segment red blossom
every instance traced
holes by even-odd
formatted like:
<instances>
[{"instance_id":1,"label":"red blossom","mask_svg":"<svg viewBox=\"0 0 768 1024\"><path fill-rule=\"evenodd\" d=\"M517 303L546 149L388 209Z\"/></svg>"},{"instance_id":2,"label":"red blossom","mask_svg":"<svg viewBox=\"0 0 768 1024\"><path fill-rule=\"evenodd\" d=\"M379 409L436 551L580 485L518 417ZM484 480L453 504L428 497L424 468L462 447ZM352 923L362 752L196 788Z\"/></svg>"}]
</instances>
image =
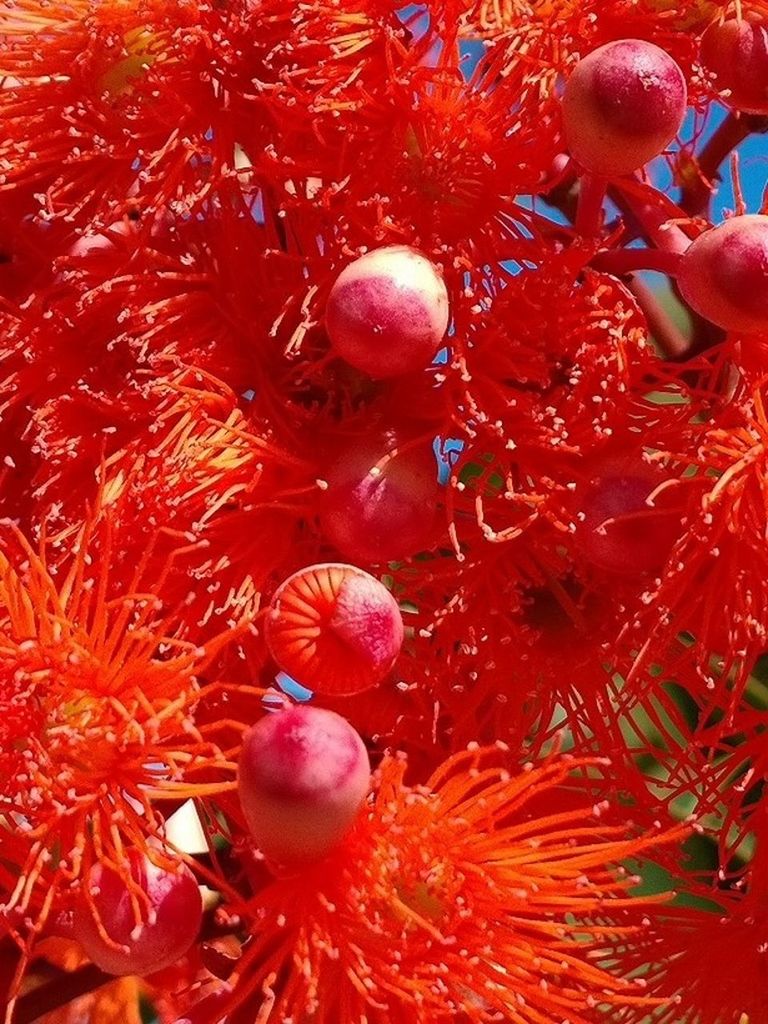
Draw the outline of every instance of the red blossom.
<instances>
[{"instance_id":1,"label":"red blossom","mask_svg":"<svg viewBox=\"0 0 768 1024\"><path fill-rule=\"evenodd\" d=\"M0 895L0 978L8 1024L67 1020L136 1017L141 990L169 1024L265 1024L311 1017L314 1024L562 1024L756 1024L764 1017L768 534L765 270L759 254L765 218L747 217L736 147L764 121L733 108L722 121L704 37L736 21L757 37L768 19L766 0L432 0L405 12L389 0L65 0L17 0L0 8ZM156 922L130 873L139 856L168 872L182 860L206 888L202 928L189 953L154 978L87 991L103 979L68 940L101 899L85 880L111 870L133 898L135 945ZM309 783L288 810L249 785L243 738L273 729L272 714L293 701L335 711L365 764L339 832L327 818L335 745L299 761ZM412 252L432 290L419 312L386 254ZM597 48L623 39L607 93L574 69ZM675 95L620 59L659 46ZM307 857L300 872L278 865L283 839ZM724 177L733 185L734 221L709 235L722 218ZM302 747L294 713L278 750ZM647 135L653 97L662 102L659 133ZM721 261L718 246L740 236L740 249ZM375 771L373 794L364 800L368 758ZM343 289L358 271L367 288Z\"/></svg>"}]
</instances>

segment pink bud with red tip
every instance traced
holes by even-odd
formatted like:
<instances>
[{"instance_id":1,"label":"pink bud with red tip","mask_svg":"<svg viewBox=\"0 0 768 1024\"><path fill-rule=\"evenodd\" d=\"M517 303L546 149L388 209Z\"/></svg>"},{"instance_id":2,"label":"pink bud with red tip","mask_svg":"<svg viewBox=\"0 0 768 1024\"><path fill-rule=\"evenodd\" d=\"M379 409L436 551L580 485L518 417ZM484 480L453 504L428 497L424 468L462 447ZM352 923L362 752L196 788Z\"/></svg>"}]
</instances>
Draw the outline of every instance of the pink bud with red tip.
<instances>
[{"instance_id":1,"label":"pink bud with red tip","mask_svg":"<svg viewBox=\"0 0 768 1024\"><path fill-rule=\"evenodd\" d=\"M387 378L423 369L431 363L445 335L449 318L448 294L442 277L437 268L422 254L407 246L397 245L374 250L356 260L342 271L332 288L328 300L325 319L328 335L337 354L359 370L374 378Z\"/></svg>"},{"instance_id":2,"label":"pink bud with red tip","mask_svg":"<svg viewBox=\"0 0 768 1024\"><path fill-rule=\"evenodd\" d=\"M361 738L345 719L333 712L311 706L295 705L265 716L245 734L239 764L239 797L248 826L256 845L269 861L284 865L293 865L320 860L339 844L351 827L367 794L370 783L370 765L367 752Z\"/></svg>"},{"instance_id":3,"label":"pink bud with red tip","mask_svg":"<svg viewBox=\"0 0 768 1024\"><path fill-rule=\"evenodd\" d=\"M677 134L682 126L687 106L687 87L682 71L672 57L659 47L645 40L627 39L608 43L591 52L577 64L566 84L563 100L564 127L571 154L585 169L605 177L615 177L633 172L661 153Z\"/></svg>"},{"instance_id":4,"label":"pink bud with red tip","mask_svg":"<svg viewBox=\"0 0 768 1024\"><path fill-rule=\"evenodd\" d=\"M410 556L430 546L435 523L439 492L435 459L430 445L406 446L400 454L390 454L398 444L392 436L380 441L360 442L344 451L330 467L326 477L328 484L321 506L320 524L325 537L344 556L357 563L384 563Z\"/></svg>"},{"instance_id":5,"label":"pink bud with red tip","mask_svg":"<svg viewBox=\"0 0 768 1024\"><path fill-rule=\"evenodd\" d=\"M768 215L745 215L735 217L703 233L690 246L683 255L678 272L677 280L682 295L695 311L726 330L750 334L768 331Z\"/></svg>"},{"instance_id":6,"label":"pink bud with red tip","mask_svg":"<svg viewBox=\"0 0 768 1024\"><path fill-rule=\"evenodd\" d=\"M591 483L580 501L581 512L576 533L577 551L587 561L603 570L619 576L636 577L660 571L682 529L680 510L675 504L665 476L637 455L606 459L596 467Z\"/></svg>"},{"instance_id":7,"label":"pink bud with red tip","mask_svg":"<svg viewBox=\"0 0 768 1024\"><path fill-rule=\"evenodd\" d=\"M768 28L759 16L748 14L739 19L733 18L721 23L714 23L704 34L701 45L701 59L703 64L715 77L714 85L725 94L724 98L728 104L740 112L761 115L768 114Z\"/></svg>"},{"instance_id":8,"label":"pink bud with red tip","mask_svg":"<svg viewBox=\"0 0 768 1024\"><path fill-rule=\"evenodd\" d=\"M147 975L172 965L188 951L198 935L202 917L202 903L199 888L190 870L182 864L172 871L159 867L136 849L127 853L127 869L135 888L130 888L124 876L100 864L95 865L84 883L90 891L90 901L82 895L75 908L72 933L94 964L107 973L117 975Z\"/></svg>"}]
</instances>

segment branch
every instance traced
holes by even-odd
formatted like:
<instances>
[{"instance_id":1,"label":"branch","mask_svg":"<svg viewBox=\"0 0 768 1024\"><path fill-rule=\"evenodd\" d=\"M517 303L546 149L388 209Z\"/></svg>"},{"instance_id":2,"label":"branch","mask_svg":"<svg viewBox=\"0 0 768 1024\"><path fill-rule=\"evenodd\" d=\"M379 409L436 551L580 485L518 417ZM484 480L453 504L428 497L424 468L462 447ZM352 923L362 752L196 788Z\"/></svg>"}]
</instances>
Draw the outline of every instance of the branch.
<instances>
[{"instance_id":1,"label":"branch","mask_svg":"<svg viewBox=\"0 0 768 1024\"><path fill-rule=\"evenodd\" d=\"M698 173L692 174L690 180L684 183L680 206L691 216L699 216L706 213L715 190L713 184L722 180L718 170L730 153L752 134L768 132L768 117L757 115L741 114L731 111L709 139L696 159Z\"/></svg>"},{"instance_id":2,"label":"branch","mask_svg":"<svg viewBox=\"0 0 768 1024\"><path fill-rule=\"evenodd\" d=\"M655 189L639 181L628 179L615 179L609 190L610 197L625 217L637 226L638 232L648 244L669 252L681 253L687 249L692 239L683 231L678 222L688 219L684 211Z\"/></svg>"},{"instance_id":3,"label":"branch","mask_svg":"<svg viewBox=\"0 0 768 1024\"><path fill-rule=\"evenodd\" d=\"M590 263L595 270L621 276L637 270L648 270L655 271L672 276L676 275L680 262L680 254L652 248L627 248L616 250L603 250L597 253Z\"/></svg>"},{"instance_id":4,"label":"branch","mask_svg":"<svg viewBox=\"0 0 768 1024\"><path fill-rule=\"evenodd\" d=\"M661 304L655 292L638 277L633 275L629 280L629 286L647 319L651 333L668 359L686 359L690 354L692 342L680 329Z\"/></svg>"},{"instance_id":5,"label":"branch","mask_svg":"<svg viewBox=\"0 0 768 1024\"><path fill-rule=\"evenodd\" d=\"M608 183L607 179L586 172L579 178L579 188L576 215L574 225L577 234L583 237L590 238L599 236L602 227L603 217L603 204L606 196Z\"/></svg>"}]
</instances>

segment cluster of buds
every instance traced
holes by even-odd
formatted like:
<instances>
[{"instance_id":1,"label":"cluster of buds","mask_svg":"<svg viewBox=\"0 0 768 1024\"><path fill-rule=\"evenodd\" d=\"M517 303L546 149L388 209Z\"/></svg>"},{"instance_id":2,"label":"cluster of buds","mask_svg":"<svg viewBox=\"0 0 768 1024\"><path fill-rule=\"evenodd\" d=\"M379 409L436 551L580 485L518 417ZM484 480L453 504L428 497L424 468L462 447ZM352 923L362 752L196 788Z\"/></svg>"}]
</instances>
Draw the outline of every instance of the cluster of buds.
<instances>
[{"instance_id":1,"label":"cluster of buds","mask_svg":"<svg viewBox=\"0 0 768 1024\"><path fill-rule=\"evenodd\" d=\"M185 1024L759 1024L768 1018L768 744L768 201L759 154L768 125L768 5L765 0L430 0L404 9L376 0L13 0L0 8L0 974L0 1024L136 1021Z\"/></svg>"}]
</instances>

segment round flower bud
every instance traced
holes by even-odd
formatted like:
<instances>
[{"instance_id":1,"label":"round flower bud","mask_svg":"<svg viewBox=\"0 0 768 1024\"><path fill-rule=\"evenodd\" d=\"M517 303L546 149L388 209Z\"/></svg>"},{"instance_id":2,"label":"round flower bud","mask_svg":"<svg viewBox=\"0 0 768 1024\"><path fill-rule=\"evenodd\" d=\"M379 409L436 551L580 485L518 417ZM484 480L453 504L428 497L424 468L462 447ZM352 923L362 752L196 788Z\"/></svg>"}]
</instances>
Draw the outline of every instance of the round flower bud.
<instances>
[{"instance_id":1,"label":"round flower bud","mask_svg":"<svg viewBox=\"0 0 768 1024\"><path fill-rule=\"evenodd\" d=\"M746 215L734 217L699 236L683 254L677 278L681 294L695 311L726 330L742 333L758 333L768 330L768 215Z\"/></svg>"},{"instance_id":2,"label":"round flower bud","mask_svg":"<svg viewBox=\"0 0 768 1024\"><path fill-rule=\"evenodd\" d=\"M385 459L394 444L392 437L383 441L361 442L349 448L331 466L326 476L328 487L323 497L320 520L323 533L342 555L357 563L383 563L408 557L429 546L435 522L439 489L436 464L431 447L408 448L401 454Z\"/></svg>"},{"instance_id":3,"label":"round flower bud","mask_svg":"<svg viewBox=\"0 0 768 1024\"><path fill-rule=\"evenodd\" d=\"M732 19L711 25L702 38L701 49L701 62L715 77L715 86L722 92L727 92L725 99L732 107L741 112L762 115L768 114L768 30L763 22L748 15L741 19Z\"/></svg>"},{"instance_id":4,"label":"round flower bud","mask_svg":"<svg viewBox=\"0 0 768 1024\"><path fill-rule=\"evenodd\" d=\"M449 318L448 294L443 279L436 267L424 256L410 247L398 245L374 250L357 259L341 272L329 294L325 317L327 332L336 353L354 367L374 378L386 378L421 370L431 363L445 335Z\"/></svg>"},{"instance_id":5,"label":"round flower bud","mask_svg":"<svg viewBox=\"0 0 768 1024\"><path fill-rule=\"evenodd\" d=\"M109 226L106 232L100 232L82 235L71 244L66 255L72 259L93 259L97 257L113 255L117 249L117 242L124 238L129 241L135 234L135 227L121 220Z\"/></svg>"},{"instance_id":6,"label":"round flower bud","mask_svg":"<svg viewBox=\"0 0 768 1024\"><path fill-rule=\"evenodd\" d=\"M366 749L360 737L344 718L334 712L307 705L292 705L262 718L245 734L240 758L238 787L241 806L255 843L269 861L284 865L292 865L320 860L340 843L352 825L368 792L370 781L370 765Z\"/></svg>"},{"instance_id":7,"label":"round flower bud","mask_svg":"<svg viewBox=\"0 0 768 1024\"><path fill-rule=\"evenodd\" d=\"M595 471L590 485L580 502L581 517L577 529L577 551L587 561L601 569L614 574L631 577L658 572L663 566L675 541L681 532L681 517L679 509L672 507L664 492L658 490L666 479L658 470L634 456L606 459Z\"/></svg>"},{"instance_id":8,"label":"round flower bud","mask_svg":"<svg viewBox=\"0 0 768 1024\"><path fill-rule=\"evenodd\" d=\"M273 657L280 667L299 683L319 693L337 695L361 692L378 682L389 672L399 653L403 639L403 623L397 602L381 582L362 570L350 565L329 563L310 566L290 576L277 590L272 600L266 619L266 640Z\"/></svg>"},{"instance_id":9,"label":"round flower bud","mask_svg":"<svg viewBox=\"0 0 768 1024\"><path fill-rule=\"evenodd\" d=\"M136 850L129 850L127 857L131 879L147 897L131 890L123 876L100 864L94 866L84 884L89 888L98 923L87 899L82 895L75 908L72 933L94 964L107 973L117 975L147 975L172 965L188 951L198 935L202 917L202 902L197 882L189 869L181 863L174 872L162 869ZM137 906L141 923L137 923ZM103 936L99 924L109 939Z\"/></svg>"},{"instance_id":10,"label":"round flower bud","mask_svg":"<svg viewBox=\"0 0 768 1024\"><path fill-rule=\"evenodd\" d=\"M682 126L687 106L687 90L684 76L676 62L661 48L645 40L628 39L607 43L589 54L577 64L566 84L563 100L563 115L565 132L572 156L586 169L601 176L613 177L631 173L661 153L677 134Z\"/></svg>"}]
</instances>

